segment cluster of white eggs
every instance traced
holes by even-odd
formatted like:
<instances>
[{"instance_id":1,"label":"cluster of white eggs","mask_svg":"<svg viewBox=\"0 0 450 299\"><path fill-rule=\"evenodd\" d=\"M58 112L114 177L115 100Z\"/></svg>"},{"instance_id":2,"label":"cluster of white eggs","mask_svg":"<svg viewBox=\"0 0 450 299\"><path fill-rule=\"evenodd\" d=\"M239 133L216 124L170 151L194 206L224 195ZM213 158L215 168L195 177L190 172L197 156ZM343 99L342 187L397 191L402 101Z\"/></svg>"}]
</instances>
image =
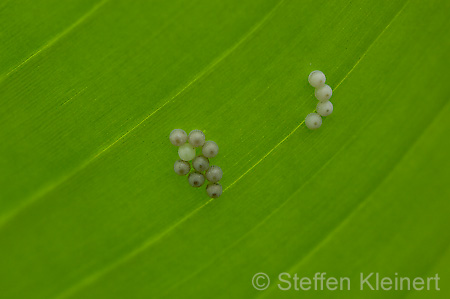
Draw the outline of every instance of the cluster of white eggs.
<instances>
[{"instance_id":1,"label":"cluster of white eggs","mask_svg":"<svg viewBox=\"0 0 450 299\"><path fill-rule=\"evenodd\" d=\"M325 84L326 78L323 72L317 70L310 73L308 80L311 86L315 87L315 96L319 102L316 107L316 113L309 113L305 119L305 124L309 129L314 130L319 128L322 124L322 116L326 116L330 115L333 111L333 104L329 100L332 95L332 91L331 87Z\"/></svg>"},{"instance_id":2,"label":"cluster of white eggs","mask_svg":"<svg viewBox=\"0 0 450 299\"><path fill-rule=\"evenodd\" d=\"M206 186L206 191L209 197L216 198L222 194L222 186L217 183L221 180L223 173L220 167L214 165L210 166L209 159L214 157L218 154L219 148L217 144L213 141L205 141L205 134L199 130L193 130L187 135L185 131L181 129L175 129L170 134L170 142L174 145L179 147L178 152L180 159L175 162L174 167L174 172L183 177L189 173L188 178L189 184L194 187L199 187L203 185L205 181L205 177L210 183ZM197 148L201 148L201 155L197 155L196 150ZM190 161L192 161L192 165L193 171L191 171L191 166Z\"/></svg>"}]
</instances>

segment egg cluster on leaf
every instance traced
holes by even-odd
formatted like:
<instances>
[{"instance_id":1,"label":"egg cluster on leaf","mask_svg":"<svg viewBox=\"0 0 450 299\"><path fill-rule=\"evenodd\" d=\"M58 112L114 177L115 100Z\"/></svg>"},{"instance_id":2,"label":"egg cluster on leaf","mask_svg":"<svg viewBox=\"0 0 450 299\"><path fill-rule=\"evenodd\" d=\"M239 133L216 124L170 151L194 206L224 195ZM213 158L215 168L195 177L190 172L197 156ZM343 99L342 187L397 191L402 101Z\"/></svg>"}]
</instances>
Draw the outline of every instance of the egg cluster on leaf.
<instances>
[{"instance_id":1,"label":"egg cluster on leaf","mask_svg":"<svg viewBox=\"0 0 450 299\"><path fill-rule=\"evenodd\" d=\"M209 197L214 198L218 198L222 193L222 186L218 183L221 179L223 174L222 170L219 166L211 165L209 159L215 157L219 151L218 145L213 141L206 141L205 134L199 130L193 130L187 135L185 131L181 129L174 129L170 134L169 139L172 144L178 147L178 154L180 159L175 162L174 167L175 173L181 176L184 176L188 174L188 181L191 186L196 187L201 187L207 179L210 183L206 186L206 191ZM196 151L197 147L201 149L201 155L197 155ZM190 163L192 160L192 168Z\"/></svg>"}]
</instances>

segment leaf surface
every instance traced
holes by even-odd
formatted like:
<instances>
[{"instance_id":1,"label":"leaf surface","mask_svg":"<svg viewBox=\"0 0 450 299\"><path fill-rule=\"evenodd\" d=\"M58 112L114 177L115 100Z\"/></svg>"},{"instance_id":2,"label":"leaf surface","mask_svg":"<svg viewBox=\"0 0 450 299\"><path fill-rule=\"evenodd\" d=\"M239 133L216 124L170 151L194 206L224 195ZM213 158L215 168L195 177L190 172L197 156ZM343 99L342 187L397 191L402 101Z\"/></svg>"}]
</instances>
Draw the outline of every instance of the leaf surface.
<instances>
[{"instance_id":1,"label":"leaf surface","mask_svg":"<svg viewBox=\"0 0 450 299\"><path fill-rule=\"evenodd\" d=\"M37 1L6 1L0 4L1 35L0 98L0 139L0 294L2 298L204 298L299 297L299 291L279 291L277 276L283 272L313 277L316 272L326 272L331 276L348 276L354 283L350 292L310 291L310 297L361 297L357 283L360 272L416 277L440 273L442 285L450 278L448 252L450 152L447 88L450 44L449 1L316 1L114 1ZM172 171L178 153L168 140L168 134L175 128L203 130L208 138L219 143L220 154L211 161L224 170L222 197L209 200L203 188L194 189ZM308 85L307 75L316 68L324 71L333 90L334 111L317 131L307 130L303 118L315 109L314 89ZM448 292L397 292L365 292L364 297L446 297ZM256 291L250 282L256 272L266 272L271 278L272 285L265 291Z\"/></svg>"}]
</instances>

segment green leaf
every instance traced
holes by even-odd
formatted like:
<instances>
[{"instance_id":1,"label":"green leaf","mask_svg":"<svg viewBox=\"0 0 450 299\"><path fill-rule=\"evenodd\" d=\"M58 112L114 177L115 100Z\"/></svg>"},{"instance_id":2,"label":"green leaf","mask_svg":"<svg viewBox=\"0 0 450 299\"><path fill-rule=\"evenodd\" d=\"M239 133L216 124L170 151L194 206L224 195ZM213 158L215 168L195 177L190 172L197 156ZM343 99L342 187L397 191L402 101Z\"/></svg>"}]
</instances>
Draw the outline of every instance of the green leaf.
<instances>
[{"instance_id":1,"label":"green leaf","mask_svg":"<svg viewBox=\"0 0 450 299\"><path fill-rule=\"evenodd\" d=\"M328 276L352 278L351 291L306 291L310 297L448 297L450 226L449 98L450 2L442 0L360 1L339 0L269 1L113 1L6 1L0 3L0 104L0 298L234 298L302 296L304 291L280 291L277 276L283 272L311 277L317 272L327 272ZM223 194L219 199L208 199L204 188L194 189L172 172L177 153L167 136L175 128L203 130L208 138L219 143L220 153L212 162L224 169ZM441 291L359 291L359 273L379 272L383 276L440 276ZM302 120L315 109L314 89L307 82L308 73L320 68L333 90L334 113L325 119L319 131L309 131ZM254 290L251 278L260 271L268 274L272 285L264 291Z\"/></svg>"}]
</instances>

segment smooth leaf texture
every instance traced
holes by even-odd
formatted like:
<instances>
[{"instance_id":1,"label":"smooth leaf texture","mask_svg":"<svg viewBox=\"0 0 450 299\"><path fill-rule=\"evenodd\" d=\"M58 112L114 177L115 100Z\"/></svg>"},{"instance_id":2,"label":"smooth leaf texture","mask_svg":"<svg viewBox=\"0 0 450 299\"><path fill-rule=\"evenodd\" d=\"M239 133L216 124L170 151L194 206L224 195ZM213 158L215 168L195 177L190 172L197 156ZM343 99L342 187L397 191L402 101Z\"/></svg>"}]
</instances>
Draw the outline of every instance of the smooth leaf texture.
<instances>
[{"instance_id":1,"label":"smooth leaf texture","mask_svg":"<svg viewBox=\"0 0 450 299\"><path fill-rule=\"evenodd\" d=\"M0 298L277 298L298 296L360 298L448 298L450 273L449 235L450 187L449 96L450 2L444 0L354 1L344 0L196 1L93 1L5 0L0 3L0 106ZM221 150L213 162L224 170L224 193L219 199L209 200L203 188L194 189L172 171L177 152L167 136L175 128L203 130L208 138L217 142ZM441 291L358 291L358 273L378 272L391 277L396 273L409 277L441 275ZM282 272L312 277L317 271L352 278L351 291L279 291L276 277ZM307 75L316 68L324 71L333 90L334 111L317 131L309 131L303 124L304 117L315 109L314 89L308 85ZM258 272L267 272L273 282L266 291L257 291L252 286L252 276Z\"/></svg>"}]
</instances>

